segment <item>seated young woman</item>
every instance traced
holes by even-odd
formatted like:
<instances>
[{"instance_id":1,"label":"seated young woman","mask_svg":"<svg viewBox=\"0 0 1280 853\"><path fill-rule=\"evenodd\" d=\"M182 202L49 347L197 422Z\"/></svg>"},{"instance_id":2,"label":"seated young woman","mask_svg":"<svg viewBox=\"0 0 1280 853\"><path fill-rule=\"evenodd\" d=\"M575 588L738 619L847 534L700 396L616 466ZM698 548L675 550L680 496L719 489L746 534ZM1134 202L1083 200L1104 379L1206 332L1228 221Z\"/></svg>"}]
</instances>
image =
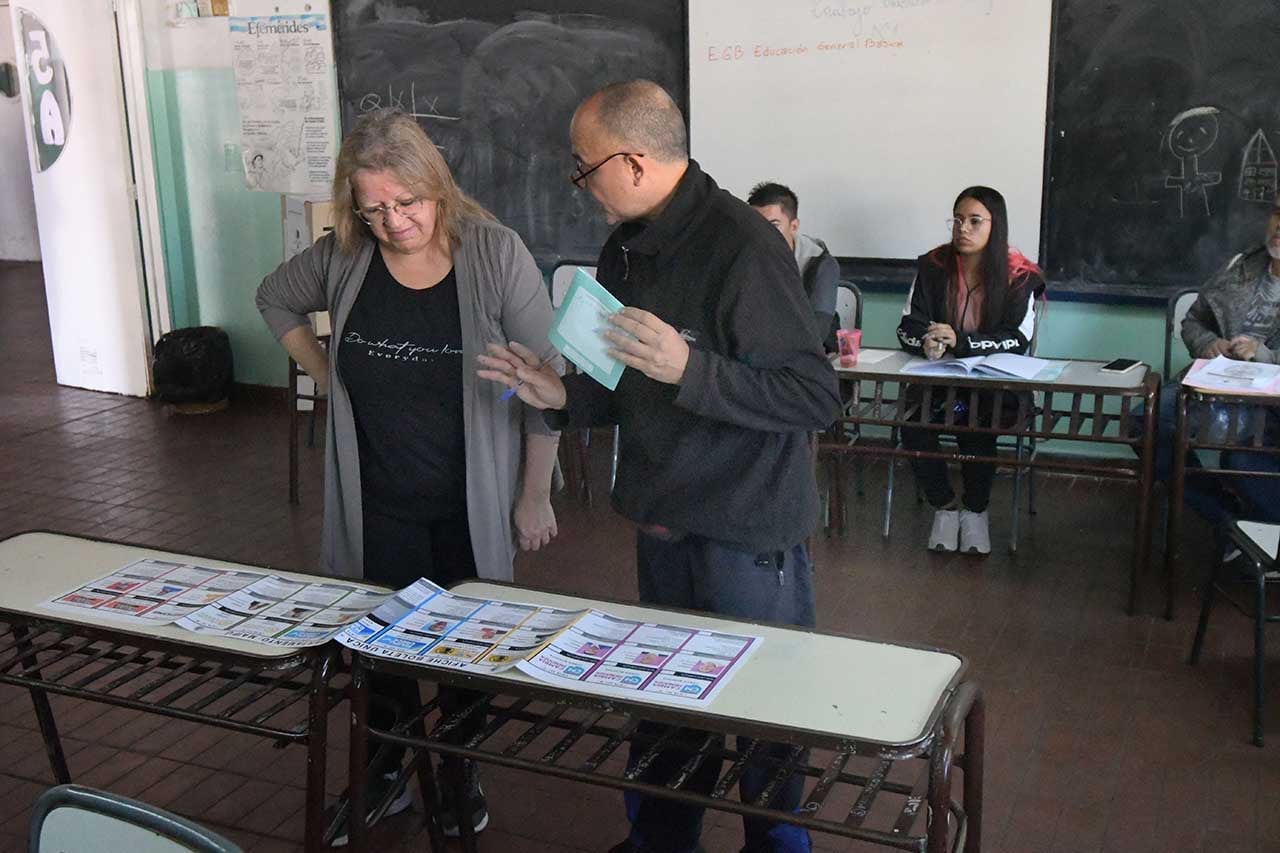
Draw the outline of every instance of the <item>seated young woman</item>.
<instances>
[{"instance_id":1,"label":"seated young woman","mask_svg":"<svg viewBox=\"0 0 1280 853\"><path fill-rule=\"evenodd\" d=\"M1036 300L1046 287L1039 267L1008 245L1008 218L1005 200L998 191L981 185L964 189L955 200L950 220L951 240L918 258L916 274L896 333L904 350L933 359L1007 353L1026 354L1035 326ZM935 512L928 545L931 550L986 554L990 552L988 505L996 466L989 462L962 462L961 469L963 488L958 498L950 483L945 460L937 458L912 458L913 469L919 485ZM955 437L962 455L994 457L997 435L958 432ZM902 444L912 451L938 452L940 431L924 427L903 427ZM983 393L978 396L978 424L992 423L993 394ZM970 393L956 394L956 423L967 423ZM933 424L944 421L943 395L936 395L927 416ZM1007 404L1016 408L1017 400L1006 394ZM920 397L919 389L909 388L907 393Z\"/></svg>"}]
</instances>

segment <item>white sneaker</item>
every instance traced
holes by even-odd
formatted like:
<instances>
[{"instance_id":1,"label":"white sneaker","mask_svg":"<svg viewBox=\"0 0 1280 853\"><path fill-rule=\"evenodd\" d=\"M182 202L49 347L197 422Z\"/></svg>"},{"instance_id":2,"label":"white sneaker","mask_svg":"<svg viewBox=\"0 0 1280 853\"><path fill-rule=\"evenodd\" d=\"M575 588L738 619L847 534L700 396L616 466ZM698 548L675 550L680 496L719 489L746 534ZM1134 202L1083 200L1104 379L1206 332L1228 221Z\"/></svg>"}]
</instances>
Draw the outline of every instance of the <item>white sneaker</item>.
<instances>
[{"instance_id":1,"label":"white sneaker","mask_svg":"<svg viewBox=\"0 0 1280 853\"><path fill-rule=\"evenodd\" d=\"M973 553L985 555L990 553L989 522L988 512L984 511L977 513L962 509L959 513L959 548L962 553Z\"/></svg>"},{"instance_id":2,"label":"white sneaker","mask_svg":"<svg viewBox=\"0 0 1280 853\"><path fill-rule=\"evenodd\" d=\"M953 552L957 549L957 544L959 536L961 512L957 510L937 510L935 513L928 545L929 549L934 551Z\"/></svg>"}]
</instances>

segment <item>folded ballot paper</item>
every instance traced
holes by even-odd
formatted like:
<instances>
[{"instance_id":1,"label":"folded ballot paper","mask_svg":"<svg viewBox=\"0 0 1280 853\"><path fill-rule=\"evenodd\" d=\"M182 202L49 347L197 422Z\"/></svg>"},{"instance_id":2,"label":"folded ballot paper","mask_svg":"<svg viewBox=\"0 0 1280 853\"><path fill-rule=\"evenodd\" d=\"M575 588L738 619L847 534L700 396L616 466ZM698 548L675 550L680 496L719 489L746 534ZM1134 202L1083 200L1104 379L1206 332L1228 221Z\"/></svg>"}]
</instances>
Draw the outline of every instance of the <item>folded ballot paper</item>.
<instances>
[{"instance_id":1,"label":"folded ballot paper","mask_svg":"<svg viewBox=\"0 0 1280 853\"><path fill-rule=\"evenodd\" d=\"M608 355L610 344L602 333L610 327L605 317L622 309L622 304L585 270L578 268L563 301L555 314L549 336L551 344L581 371L611 390L615 390L626 365Z\"/></svg>"}]
</instances>

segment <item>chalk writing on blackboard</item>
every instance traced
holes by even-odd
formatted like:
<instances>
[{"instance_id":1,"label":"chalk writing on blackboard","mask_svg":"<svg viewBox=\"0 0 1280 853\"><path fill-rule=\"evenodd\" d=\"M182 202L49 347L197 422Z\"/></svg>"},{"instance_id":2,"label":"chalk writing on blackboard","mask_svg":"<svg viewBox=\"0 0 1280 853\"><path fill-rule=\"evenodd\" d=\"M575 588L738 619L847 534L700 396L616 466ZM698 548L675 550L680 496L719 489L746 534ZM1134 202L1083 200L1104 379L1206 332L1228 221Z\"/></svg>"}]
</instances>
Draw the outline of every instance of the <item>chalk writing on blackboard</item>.
<instances>
[{"instance_id":1,"label":"chalk writing on blackboard","mask_svg":"<svg viewBox=\"0 0 1280 853\"><path fill-rule=\"evenodd\" d=\"M1206 218L1211 214L1207 189L1222 182L1221 172L1200 172L1200 158L1212 149L1218 138L1219 126L1217 117L1219 110L1211 105L1186 110L1178 114L1170 123L1167 137L1170 150L1180 160L1180 173L1166 176L1165 187L1178 193L1180 217L1185 217L1187 197L1200 196Z\"/></svg>"},{"instance_id":2,"label":"chalk writing on blackboard","mask_svg":"<svg viewBox=\"0 0 1280 853\"><path fill-rule=\"evenodd\" d=\"M1258 129L1249 141L1244 150L1239 185L1239 195L1242 200L1271 204L1280 189L1278 181L1278 168L1276 156L1262 129Z\"/></svg>"},{"instance_id":3,"label":"chalk writing on blackboard","mask_svg":"<svg viewBox=\"0 0 1280 853\"><path fill-rule=\"evenodd\" d=\"M408 93L402 88L396 89L388 83L385 99L381 91L369 92L360 97L357 103L358 110L361 114L385 108L394 109L416 118L453 122L460 121L462 117L441 114L438 110L438 105L441 99L440 95L430 96L418 95L416 91L416 82L411 81Z\"/></svg>"}]
</instances>

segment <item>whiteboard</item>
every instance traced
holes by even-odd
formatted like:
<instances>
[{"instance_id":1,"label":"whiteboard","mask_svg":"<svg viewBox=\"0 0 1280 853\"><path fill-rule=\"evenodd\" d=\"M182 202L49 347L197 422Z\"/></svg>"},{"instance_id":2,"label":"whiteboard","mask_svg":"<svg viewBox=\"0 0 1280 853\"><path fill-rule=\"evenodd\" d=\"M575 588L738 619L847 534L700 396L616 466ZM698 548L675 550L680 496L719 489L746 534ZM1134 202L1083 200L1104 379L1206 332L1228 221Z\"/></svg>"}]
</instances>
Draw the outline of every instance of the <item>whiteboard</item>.
<instances>
[{"instance_id":1,"label":"whiteboard","mask_svg":"<svg viewBox=\"0 0 1280 853\"><path fill-rule=\"evenodd\" d=\"M1038 258L1052 0L689 0L690 145L692 155L721 186L744 199L755 182L773 179L791 187L800 198L800 231L825 240L834 255L867 258L913 258L951 237L944 223L957 193L973 183L993 186L1007 198L1010 220L1010 243L1032 258Z\"/></svg>"}]
</instances>

